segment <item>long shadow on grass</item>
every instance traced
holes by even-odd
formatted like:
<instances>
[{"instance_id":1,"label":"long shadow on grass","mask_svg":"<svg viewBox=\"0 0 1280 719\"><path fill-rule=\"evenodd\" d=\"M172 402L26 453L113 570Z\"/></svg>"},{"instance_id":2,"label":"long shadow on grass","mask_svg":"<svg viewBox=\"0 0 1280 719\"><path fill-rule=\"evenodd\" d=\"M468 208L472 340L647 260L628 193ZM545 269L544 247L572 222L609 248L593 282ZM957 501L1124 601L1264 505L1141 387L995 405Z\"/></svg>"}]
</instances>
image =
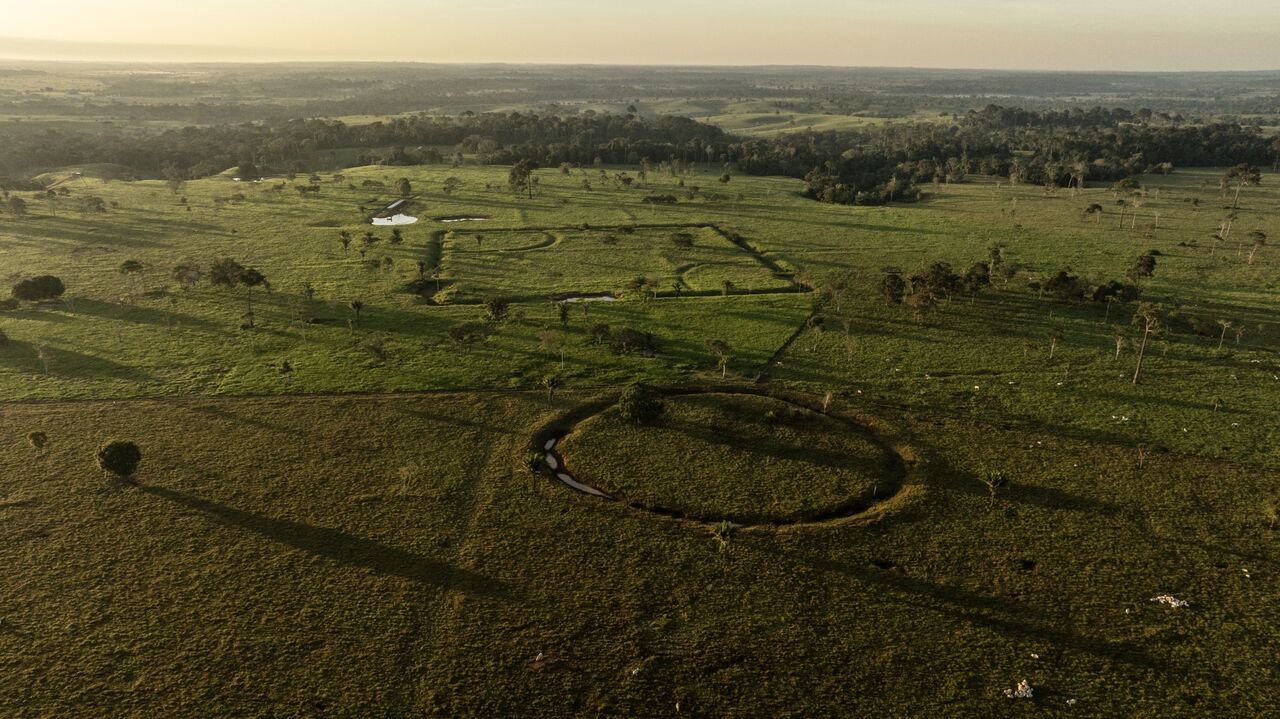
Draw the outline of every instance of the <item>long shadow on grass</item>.
<instances>
[{"instance_id":1,"label":"long shadow on grass","mask_svg":"<svg viewBox=\"0 0 1280 719\"><path fill-rule=\"evenodd\" d=\"M855 565L823 557L805 556L770 548L760 547L761 552L801 562L821 571L838 573L865 585L876 586L890 593L890 600L897 598L907 605L947 615L957 620L984 627L1004 636L1039 642L1046 641L1105 659L1143 667L1154 667L1157 661L1140 646L1128 641L1111 641L1093 638L1055 628L1048 624L1054 620L1038 608L1004 598L942 585L911 577L896 571L883 570L871 565Z\"/></svg>"},{"instance_id":2,"label":"long shadow on grass","mask_svg":"<svg viewBox=\"0 0 1280 719\"><path fill-rule=\"evenodd\" d=\"M503 583L471 571L334 529L319 527L284 519L277 519L235 508L193 495L157 486L141 486L142 492L209 514L230 526L250 531L285 545L350 566L365 568L380 574L398 576L420 583L460 590L470 594L486 596L503 596L511 594Z\"/></svg>"}]
</instances>

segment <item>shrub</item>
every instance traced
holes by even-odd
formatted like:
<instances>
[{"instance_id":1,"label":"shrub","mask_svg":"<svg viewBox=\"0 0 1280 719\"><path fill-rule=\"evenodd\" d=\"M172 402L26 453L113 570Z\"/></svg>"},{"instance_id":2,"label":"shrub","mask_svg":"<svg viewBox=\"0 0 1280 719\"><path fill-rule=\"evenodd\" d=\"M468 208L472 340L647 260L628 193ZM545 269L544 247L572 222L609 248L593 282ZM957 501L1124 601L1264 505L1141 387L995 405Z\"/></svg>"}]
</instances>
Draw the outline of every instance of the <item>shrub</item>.
<instances>
[{"instance_id":1,"label":"shrub","mask_svg":"<svg viewBox=\"0 0 1280 719\"><path fill-rule=\"evenodd\" d=\"M661 395L652 388L641 383L629 385L622 393L617 404L618 415L624 420L634 424L648 424L654 422L663 414L665 407Z\"/></svg>"},{"instance_id":2,"label":"shrub","mask_svg":"<svg viewBox=\"0 0 1280 719\"><path fill-rule=\"evenodd\" d=\"M104 471L123 480L129 480L135 473L142 457L139 447L131 441L111 440L101 446L98 451L96 458L98 466Z\"/></svg>"},{"instance_id":3,"label":"shrub","mask_svg":"<svg viewBox=\"0 0 1280 719\"><path fill-rule=\"evenodd\" d=\"M655 337L650 333L628 328L621 328L611 332L611 340L614 351L619 354L629 354L634 352L653 353L656 349Z\"/></svg>"},{"instance_id":4,"label":"shrub","mask_svg":"<svg viewBox=\"0 0 1280 719\"><path fill-rule=\"evenodd\" d=\"M42 275L32 278L23 280L14 285L12 289L13 298L20 301L35 302L54 299L61 296L65 291L65 285L59 278L49 275Z\"/></svg>"},{"instance_id":5,"label":"shrub","mask_svg":"<svg viewBox=\"0 0 1280 719\"><path fill-rule=\"evenodd\" d=\"M499 324L505 321L509 315L510 300L504 297L492 296L484 299L485 318L489 323Z\"/></svg>"}]
</instances>

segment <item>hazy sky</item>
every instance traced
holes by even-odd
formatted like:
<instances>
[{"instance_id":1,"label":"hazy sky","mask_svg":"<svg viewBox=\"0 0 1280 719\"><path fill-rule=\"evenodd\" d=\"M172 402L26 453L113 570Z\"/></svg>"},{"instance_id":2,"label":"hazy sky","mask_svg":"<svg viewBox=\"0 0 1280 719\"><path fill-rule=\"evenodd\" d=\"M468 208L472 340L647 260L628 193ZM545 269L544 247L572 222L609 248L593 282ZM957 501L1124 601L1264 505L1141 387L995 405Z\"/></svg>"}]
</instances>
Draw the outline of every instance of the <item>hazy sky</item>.
<instances>
[{"instance_id":1,"label":"hazy sky","mask_svg":"<svg viewBox=\"0 0 1280 719\"><path fill-rule=\"evenodd\" d=\"M1060 69L1280 69L1280 0L709 0L122 0L4 0L0 18L0 56L76 59L310 59L633 64L799 64Z\"/></svg>"}]
</instances>

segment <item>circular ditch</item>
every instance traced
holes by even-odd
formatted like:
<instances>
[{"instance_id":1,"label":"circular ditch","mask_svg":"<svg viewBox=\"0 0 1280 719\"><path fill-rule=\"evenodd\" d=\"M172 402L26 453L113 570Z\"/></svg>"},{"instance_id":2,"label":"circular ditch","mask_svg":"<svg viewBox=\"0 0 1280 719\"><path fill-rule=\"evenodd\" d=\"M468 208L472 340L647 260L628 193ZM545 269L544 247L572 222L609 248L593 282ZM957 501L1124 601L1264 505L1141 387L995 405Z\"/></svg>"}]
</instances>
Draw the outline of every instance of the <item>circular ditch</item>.
<instances>
[{"instance_id":1,"label":"circular ditch","mask_svg":"<svg viewBox=\"0 0 1280 719\"><path fill-rule=\"evenodd\" d=\"M701 523L729 522L740 526L805 524L853 517L894 496L902 486L908 463L891 443L863 424L823 413L777 397L747 392L682 391L666 395L663 415L651 424L635 425L622 419L615 405L603 404L580 408L540 435L537 446L546 468L556 480L581 493L627 505L636 510Z\"/></svg>"}]
</instances>

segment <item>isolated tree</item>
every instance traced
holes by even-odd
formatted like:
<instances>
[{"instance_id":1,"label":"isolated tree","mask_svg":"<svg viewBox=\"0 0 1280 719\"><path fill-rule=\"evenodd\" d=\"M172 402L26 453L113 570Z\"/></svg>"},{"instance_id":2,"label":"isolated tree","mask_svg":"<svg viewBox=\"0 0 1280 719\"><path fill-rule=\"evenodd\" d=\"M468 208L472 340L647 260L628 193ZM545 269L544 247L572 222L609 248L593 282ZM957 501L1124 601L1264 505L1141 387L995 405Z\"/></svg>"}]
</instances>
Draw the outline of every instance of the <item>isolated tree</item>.
<instances>
[{"instance_id":1,"label":"isolated tree","mask_svg":"<svg viewBox=\"0 0 1280 719\"><path fill-rule=\"evenodd\" d=\"M1128 278L1133 282L1140 278L1152 276L1156 268L1157 263L1156 256L1149 252L1137 257L1127 273Z\"/></svg>"},{"instance_id":2,"label":"isolated tree","mask_svg":"<svg viewBox=\"0 0 1280 719\"><path fill-rule=\"evenodd\" d=\"M145 266L139 261L130 259L122 262L118 269L119 273L129 279L138 278L141 280L144 276ZM145 282L141 281L141 288L145 293Z\"/></svg>"},{"instance_id":3,"label":"isolated tree","mask_svg":"<svg viewBox=\"0 0 1280 719\"><path fill-rule=\"evenodd\" d=\"M624 389L617 404L617 410L621 419L632 424L650 424L656 421L665 411L665 404L660 393L647 385L640 383L635 383Z\"/></svg>"},{"instance_id":4,"label":"isolated tree","mask_svg":"<svg viewBox=\"0 0 1280 719\"><path fill-rule=\"evenodd\" d=\"M183 261L174 267L173 274L173 279L184 289L188 289L198 284L204 277L204 273L194 261Z\"/></svg>"},{"instance_id":5,"label":"isolated tree","mask_svg":"<svg viewBox=\"0 0 1280 719\"><path fill-rule=\"evenodd\" d=\"M884 276L881 281L879 287L881 295L892 305L899 305L903 303L903 298L907 291L907 283L899 274L893 273L889 273Z\"/></svg>"},{"instance_id":6,"label":"isolated tree","mask_svg":"<svg viewBox=\"0 0 1280 719\"><path fill-rule=\"evenodd\" d=\"M344 251L347 252L351 243L352 239L351 233L346 230L342 230L339 234L340 242Z\"/></svg>"},{"instance_id":7,"label":"isolated tree","mask_svg":"<svg viewBox=\"0 0 1280 719\"><path fill-rule=\"evenodd\" d=\"M485 319L492 324L500 324L506 321L509 314L510 300L504 297L496 296L489 296L484 299Z\"/></svg>"},{"instance_id":8,"label":"isolated tree","mask_svg":"<svg viewBox=\"0 0 1280 719\"><path fill-rule=\"evenodd\" d=\"M731 294L734 290L735 286L733 282L727 279L726 279L721 282L722 295L727 296Z\"/></svg>"},{"instance_id":9,"label":"isolated tree","mask_svg":"<svg viewBox=\"0 0 1280 719\"><path fill-rule=\"evenodd\" d=\"M403 241L403 231L399 228L393 228L391 231L390 243L393 245L400 245Z\"/></svg>"},{"instance_id":10,"label":"isolated tree","mask_svg":"<svg viewBox=\"0 0 1280 719\"><path fill-rule=\"evenodd\" d=\"M1104 212L1104 209L1102 205L1098 203L1092 203L1084 210L1084 214L1093 216L1096 225L1099 222Z\"/></svg>"},{"instance_id":11,"label":"isolated tree","mask_svg":"<svg viewBox=\"0 0 1280 719\"><path fill-rule=\"evenodd\" d=\"M546 389L548 394L548 401L554 400L555 391L561 386L561 379L557 373L552 372L544 375L541 379L541 383L544 389Z\"/></svg>"},{"instance_id":12,"label":"isolated tree","mask_svg":"<svg viewBox=\"0 0 1280 719\"><path fill-rule=\"evenodd\" d=\"M508 186L516 195L526 191L529 198L533 198L533 185L532 180L534 171L537 167L537 164L527 159L521 159L512 166L508 176Z\"/></svg>"},{"instance_id":13,"label":"isolated tree","mask_svg":"<svg viewBox=\"0 0 1280 719\"><path fill-rule=\"evenodd\" d=\"M559 331L552 329L544 329L538 333L541 348L551 355L559 355L560 363L563 364L564 360L564 351L563 334Z\"/></svg>"},{"instance_id":14,"label":"isolated tree","mask_svg":"<svg viewBox=\"0 0 1280 719\"><path fill-rule=\"evenodd\" d=\"M1242 163L1228 169L1222 177L1223 187L1236 186L1231 209L1234 210L1238 208L1238 202L1241 190L1244 186L1255 186L1260 184L1262 179L1260 169L1248 163Z\"/></svg>"},{"instance_id":15,"label":"isolated tree","mask_svg":"<svg viewBox=\"0 0 1280 719\"><path fill-rule=\"evenodd\" d=\"M984 262L977 262L967 270L963 280L965 291L972 296L976 296L984 288L990 285L990 266Z\"/></svg>"},{"instance_id":16,"label":"isolated tree","mask_svg":"<svg viewBox=\"0 0 1280 719\"><path fill-rule=\"evenodd\" d=\"M1266 244L1267 236L1265 233L1259 230L1255 230L1249 233L1249 237L1251 240L1251 247L1248 255L1247 262L1251 266L1253 263L1256 252Z\"/></svg>"},{"instance_id":17,"label":"isolated tree","mask_svg":"<svg viewBox=\"0 0 1280 719\"><path fill-rule=\"evenodd\" d=\"M1163 330L1163 319L1164 313L1163 309L1159 304L1144 302L1139 304L1133 319L1134 324L1141 328L1141 339L1139 344L1135 370L1131 383L1137 385L1140 381L1145 351L1149 338L1153 335L1159 335Z\"/></svg>"},{"instance_id":18,"label":"isolated tree","mask_svg":"<svg viewBox=\"0 0 1280 719\"><path fill-rule=\"evenodd\" d=\"M51 275L42 275L27 279L21 280L12 287L11 294L17 300L27 302L40 302L55 299L62 296L65 292L65 284L58 278Z\"/></svg>"},{"instance_id":19,"label":"isolated tree","mask_svg":"<svg viewBox=\"0 0 1280 719\"><path fill-rule=\"evenodd\" d=\"M27 438L29 445L37 451L38 456L43 456L48 442L48 435L42 431L34 431L27 434Z\"/></svg>"},{"instance_id":20,"label":"isolated tree","mask_svg":"<svg viewBox=\"0 0 1280 719\"><path fill-rule=\"evenodd\" d=\"M8 212L16 217L24 217L27 213L27 204L25 200L15 195L11 195L7 200L6 205Z\"/></svg>"},{"instance_id":21,"label":"isolated tree","mask_svg":"<svg viewBox=\"0 0 1280 719\"><path fill-rule=\"evenodd\" d=\"M1224 343L1227 331L1231 328L1233 323L1229 320L1223 319L1219 319L1215 321L1221 328L1220 340L1217 347L1220 351Z\"/></svg>"},{"instance_id":22,"label":"isolated tree","mask_svg":"<svg viewBox=\"0 0 1280 719\"><path fill-rule=\"evenodd\" d=\"M360 328L361 313L365 306L361 300L353 300L348 303L348 308L353 312L355 317L354 321L354 325L356 329Z\"/></svg>"},{"instance_id":23,"label":"isolated tree","mask_svg":"<svg viewBox=\"0 0 1280 719\"><path fill-rule=\"evenodd\" d=\"M96 458L98 466L105 472L114 476L123 481L131 482L141 460L142 455L138 445L131 441L113 440L102 445L97 452Z\"/></svg>"},{"instance_id":24,"label":"isolated tree","mask_svg":"<svg viewBox=\"0 0 1280 719\"><path fill-rule=\"evenodd\" d=\"M1117 204L1120 208L1119 219L1119 227L1123 228L1124 217L1127 204L1134 202L1135 198L1141 193L1141 185L1134 177L1126 177L1116 182L1111 186L1111 190L1120 196Z\"/></svg>"},{"instance_id":25,"label":"isolated tree","mask_svg":"<svg viewBox=\"0 0 1280 719\"><path fill-rule=\"evenodd\" d=\"M1009 484L1009 479L1003 472L997 471L985 471L979 478L987 489L989 494L989 506L994 507L998 491Z\"/></svg>"},{"instance_id":26,"label":"isolated tree","mask_svg":"<svg viewBox=\"0 0 1280 719\"><path fill-rule=\"evenodd\" d=\"M459 178L451 176L446 179L443 184L443 191L446 195L450 195L462 186L462 182Z\"/></svg>"},{"instance_id":27,"label":"isolated tree","mask_svg":"<svg viewBox=\"0 0 1280 719\"><path fill-rule=\"evenodd\" d=\"M395 188L397 193L403 198L408 198L412 193L412 187L410 181L406 178L402 177L396 181Z\"/></svg>"},{"instance_id":28,"label":"isolated tree","mask_svg":"<svg viewBox=\"0 0 1280 719\"><path fill-rule=\"evenodd\" d=\"M1063 338L1063 333L1061 329L1057 328L1052 328L1048 333L1050 344L1048 359L1052 360L1055 354L1057 345Z\"/></svg>"},{"instance_id":29,"label":"isolated tree","mask_svg":"<svg viewBox=\"0 0 1280 719\"><path fill-rule=\"evenodd\" d=\"M704 342L705 349L716 358L717 365L721 372L723 377L727 376L727 368L732 359L730 346L727 341L719 339L709 339Z\"/></svg>"}]
</instances>

